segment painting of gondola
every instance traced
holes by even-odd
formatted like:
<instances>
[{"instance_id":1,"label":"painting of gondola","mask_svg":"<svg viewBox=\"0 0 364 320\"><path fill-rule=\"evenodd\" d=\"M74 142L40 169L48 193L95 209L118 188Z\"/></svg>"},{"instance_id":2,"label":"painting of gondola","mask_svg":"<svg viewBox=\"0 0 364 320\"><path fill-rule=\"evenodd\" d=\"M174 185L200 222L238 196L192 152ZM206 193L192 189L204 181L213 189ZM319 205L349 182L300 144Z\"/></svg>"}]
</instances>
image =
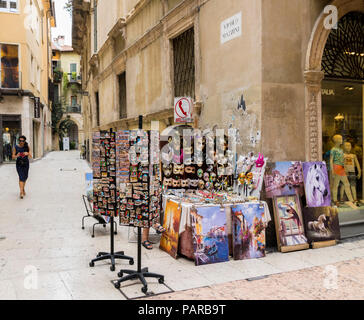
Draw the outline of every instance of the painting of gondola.
<instances>
[{"instance_id":1,"label":"painting of gondola","mask_svg":"<svg viewBox=\"0 0 364 320\"><path fill-rule=\"evenodd\" d=\"M165 212L164 213L163 226L166 230L162 235L160 242L160 249L170 254L173 258L177 258L178 245L179 237L179 231L181 215L181 206L176 202L168 200L166 204Z\"/></svg>"},{"instance_id":2,"label":"painting of gondola","mask_svg":"<svg viewBox=\"0 0 364 320\"><path fill-rule=\"evenodd\" d=\"M304 192L304 182L302 165L300 161L293 162L287 161L289 162L282 162L268 163L266 167L265 175L264 176L265 194L267 198L272 198L276 196L280 196L295 195L303 196Z\"/></svg>"},{"instance_id":3,"label":"painting of gondola","mask_svg":"<svg viewBox=\"0 0 364 320\"><path fill-rule=\"evenodd\" d=\"M257 203L251 203L249 204L242 204L231 207L232 212L233 254L234 260L241 260L265 257L265 228L264 205Z\"/></svg>"},{"instance_id":4,"label":"painting of gondola","mask_svg":"<svg viewBox=\"0 0 364 320\"><path fill-rule=\"evenodd\" d=\"M275 218L276 232L278 245L278 249L284 252L305 249L309 247L305 233L304 225L301 208L300 199L297 195L293 195L289 196L273 197L273 203Z\"/></svg>"},{"instance_id":5,"label":"painting of gondola","mask_svg":"<svg viewBox=\"0 0 364 320\"><path fill-rule=\"evenodd\" d=\"M229 254L228 239L226 225L226 216L225 209L219 206L203 206L199 207L195 207L191 209L191 222L192 228L195 263L197 265L202 265L228 261L229 259Z\"/></svg>"}]
</instances>

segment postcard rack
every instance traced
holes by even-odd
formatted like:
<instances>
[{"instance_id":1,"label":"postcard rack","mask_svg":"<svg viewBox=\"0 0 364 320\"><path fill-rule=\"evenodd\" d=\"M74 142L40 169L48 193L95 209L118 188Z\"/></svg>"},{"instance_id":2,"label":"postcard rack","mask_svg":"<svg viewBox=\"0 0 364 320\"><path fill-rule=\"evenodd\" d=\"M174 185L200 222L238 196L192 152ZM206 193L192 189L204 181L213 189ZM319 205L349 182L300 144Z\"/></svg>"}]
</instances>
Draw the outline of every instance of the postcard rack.
<instances>
[{"instance_id":1,"label":"postcard rack","mask_svg":"<svg viewBox=\"0 0 364 320\"><path fill-rule=\"evenodd\" d=\"M158 278L158 282L163 285L164 281L164 276L159 274L149 272L148 267L142 268L141 253L142 247L141 249L142 243L142 226L138 224L137 228L138 232L137 241L137 251L138 249L137 258L137 270L133 270L123 269L119 271L118 275L120 278L116 281L114 283L115 288L119 289L121 283L126 281L135 279L139 279L143 285L141 291L146 294L148 290L148 285L145 278ZM139 116L139 129L142 129L143 120L143 116ZM148 179L148 191L150 188L150 179ZM149 196L148 201L151 201L151 198ZM129 225L129 227L135 227L130 225Z\"/></svg>"},{"instance_id":2,"label":"postcard rack","mask_svg":"<svg viewBox=\"0 0 364 320\"><path fill-rule=\"evenodd\" d=\"M96 158L99 163L103 162L103 167L106 171L93 170L97 173L93 175L95 179L93 206L95 211L103 215L110 217L110 252L99 252L96 258L92 260L89 264L90 267L94 267L96 261L111 260L110 270L115 272L115 260L118 259L129 260L130 265L134 265L134 258L124 255L124 251L114 252L114 217L118 214L117 203L118 197L116 187L116 179L114 171L111 162L116 160L111 154L115 154L115 133L110 128L110 131L102 131L99 141L99 149L103 143L104 154L99 155L100 158ZM97 144L97 141L92 142Z\"/></svg>"}]
</instances>

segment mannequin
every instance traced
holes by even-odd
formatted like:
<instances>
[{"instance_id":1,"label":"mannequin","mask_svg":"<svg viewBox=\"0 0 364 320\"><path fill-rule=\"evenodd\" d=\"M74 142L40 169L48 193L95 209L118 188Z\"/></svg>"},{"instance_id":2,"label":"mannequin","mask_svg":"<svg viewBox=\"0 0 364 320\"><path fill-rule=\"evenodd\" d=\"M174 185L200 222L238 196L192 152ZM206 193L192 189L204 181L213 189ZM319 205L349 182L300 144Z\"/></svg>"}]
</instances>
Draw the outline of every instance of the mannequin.
<instances>
[{"instance_id":1,"label":"mannequin","mask_svg":"<svg viewBox=\"0 0 364 320\"><path fill-rule=\"evenodd\" d=\"M356 188L356 180L361 178L361 168L358 160L356 155L350 151L352 151L352 146L350 142L345 142L344 145L344 166L347 177L350 184L352 195L354 199L356 205L358 205L357 193ZM341 200L343 199L344 193L344 189L345 188L341 187ZM356 168L358 173L356 176L355 167Z\"/></svg>"},{"instance_id":2,"label":"mannequin","mask_svg":"<svg viewBox=\"0 0 364 320\"><path fill-rule=\"evenodd\" d=\"M333 188L332 192L334 204L338 205L337 195L338 193L338 188L341 181L344 186L345 192L350 202L353 202L353 198L350 187L349 181L345 171L344 154L343 150L339 147L343 144L343 139L341 135L335 135L333 138L334 146L331 150L330 155L330 171L332 175L333 183Z\"/></svg>"}]
</instances>

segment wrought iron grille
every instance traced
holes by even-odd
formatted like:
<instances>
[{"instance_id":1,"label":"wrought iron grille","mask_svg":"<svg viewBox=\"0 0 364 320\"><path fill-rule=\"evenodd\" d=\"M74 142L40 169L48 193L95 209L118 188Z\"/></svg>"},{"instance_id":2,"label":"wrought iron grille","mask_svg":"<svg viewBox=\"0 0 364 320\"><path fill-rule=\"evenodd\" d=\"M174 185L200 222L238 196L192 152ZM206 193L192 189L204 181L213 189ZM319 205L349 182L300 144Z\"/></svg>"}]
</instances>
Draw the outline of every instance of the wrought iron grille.
<instances>
[{"instance_id":1,"label":"wrought iron grille","mask_svg":"<svg viewBox=\"0 0 364 320\"><path fill-rule=\"evenodd\" d=\"M174 93L175 97L188 96L195 98L195 65L194 42L194 30L195 29L191 28L180 35L173 40L174 71Z\"/></svg>"},{"instance_id":2,"label":"wrought iron grille","mask_svg":"<svg viewBox=\"0 0 364 320\"><path fill-rule=\"evenodd\" d=\"M333 29L330 33L325 48L322 61L322 68L326 77L335 78L340 78L360 80L364 80L364 14L359 12L350 12L339 20L337 29Z\"/></svg>"}]
</instances>

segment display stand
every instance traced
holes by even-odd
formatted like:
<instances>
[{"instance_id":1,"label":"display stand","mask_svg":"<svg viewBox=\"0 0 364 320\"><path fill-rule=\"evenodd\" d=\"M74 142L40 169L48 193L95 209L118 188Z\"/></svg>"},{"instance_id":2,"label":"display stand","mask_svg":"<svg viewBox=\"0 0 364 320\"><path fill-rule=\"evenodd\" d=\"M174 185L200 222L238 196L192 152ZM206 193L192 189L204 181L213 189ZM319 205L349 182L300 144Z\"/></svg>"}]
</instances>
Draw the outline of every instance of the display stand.
<instances>
[{"instance_id":1,"label":"display stand","mask_svg":"<svg viewBox=\"0 0 364 320\"><path fill-rule=\"evenodd\" d=\"M120 289L120 283L126 281L135 279L139 279L143 285L141 291L146 294L148 289L148 285L145 278L151 277L152 278L158 278L158 282L163 285L164 281L164 276L159 274L151 273L148 270L148 268L143 268L142 270L141 263L142 229L141 227L137 227L138 229L138 245L137 266L137 270L128 270L122 269L118 274L119 278L114 284L115 288ZM142 129L143 116L139 116L139 129ZM126 276L122 276L125 272Z\"/></svg>"},{"instance_id":2,"label":"display stand","mask_svg":"<svg viewBox=\"0 0 364 320\"><path fill-rule=\"evenodd\" d=\"M129 264L132 265L134 264L134 259L131 257L124 255L124 251L114 252L114 217L115 211L118 209L114 208L114 212L110 217L110 253L102 252L98 253L96 258L92 260L89 264L90 267L94 267L94 263L98 261L106 260L110 259L111 261L110 271L115 271L115 260L118 259L129 260ZM115 191L115 204L117 200L117 195ZM110 134L112 131L112 129L110 129ZM116 185L115 180L114 183Z\"/></svg>"},{"instance_id":3,"label":"display stand","mask_svg":"<svg viewBox=\"0 0 364 320\"><path fill-rule=\"evenodd\" d=\"M312 246L313 249L323 248L324 247L335 246L337 244L336 240L330 240L328 241L324 241L312 242L311 246Z\"/></svg>"}]
</instances>

